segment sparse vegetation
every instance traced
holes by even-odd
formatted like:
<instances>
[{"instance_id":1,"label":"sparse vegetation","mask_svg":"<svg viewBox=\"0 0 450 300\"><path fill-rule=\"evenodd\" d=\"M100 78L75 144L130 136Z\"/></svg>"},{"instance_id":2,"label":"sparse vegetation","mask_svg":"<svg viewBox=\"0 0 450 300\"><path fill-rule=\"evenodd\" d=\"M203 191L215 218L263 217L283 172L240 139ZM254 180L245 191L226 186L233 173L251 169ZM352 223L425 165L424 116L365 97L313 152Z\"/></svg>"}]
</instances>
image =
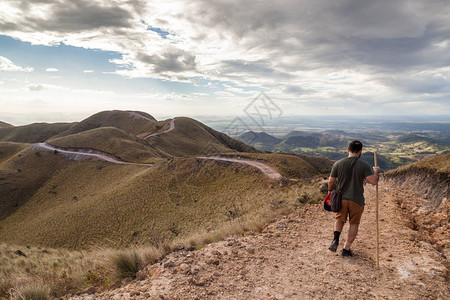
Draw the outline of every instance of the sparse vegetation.
<instances>
[{"instance_id":1,"label":"sparse vegetation","mask_svg":"<svg viewBox=\"0 0 450 300\"><path fill-rule=\"evenodd\" d=\"M140 254L135 250L129 250L127 251L119 252L115 255L113 259L113 263L115 267L116 273L119 278L125 278L129 277L134 278L136 277L136 273L143 267L143 261Z\"/></svg>"},{"instance_id":2,"label":"sparse vegetation","mask_svg":"<svg viewBox=\"0 0 450 300\"><path fill-rule=\"evenodd\" d=\"M20 300L45 300L50 299L48 288L42 286L34 285L29 285L21 288L17 291L15 299Z\"/></svg>"}]
</instances>

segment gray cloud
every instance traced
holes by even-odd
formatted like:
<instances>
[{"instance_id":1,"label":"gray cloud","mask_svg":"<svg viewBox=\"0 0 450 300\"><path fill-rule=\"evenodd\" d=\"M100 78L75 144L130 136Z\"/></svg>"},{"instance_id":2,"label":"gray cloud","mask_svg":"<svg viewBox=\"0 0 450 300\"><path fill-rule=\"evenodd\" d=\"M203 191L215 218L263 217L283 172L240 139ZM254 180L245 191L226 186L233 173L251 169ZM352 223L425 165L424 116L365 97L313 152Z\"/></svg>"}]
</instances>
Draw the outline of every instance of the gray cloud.
<instances>
[{"instance_id":1,"label":"gray cloud","mask_svg":"<svg viewBox=\"0 0 450 300\"><path fill-rule=\"evenodd\" d=\"M144 53L137 53L136 59L149 65L153 67L155 72L159 73L172 72L190 71L194 71L196 67L196 57L193 55L181 50L174 48L165 51L165 52L160 55L148 55Z\"/></svg>"},{"instance_id":2,"label":"gray cloud","mask_svg":"<svg viewBox=\"0 0 450 300\"><path fill-rule=\"evenodd\" d=\"M33 30L65 32L74 32L95 29L105 27L125 27L127 28L131 26L132 15L129 11L116 5L101 5L92 1L87 0L67 1L50 1L44 1L52 6L52 14L46 18L26 17L24 18ZM30 2L26 8L30 9ZM40 1L35 1L35 3L43 3Z\"/></svg>"}]
</instances>

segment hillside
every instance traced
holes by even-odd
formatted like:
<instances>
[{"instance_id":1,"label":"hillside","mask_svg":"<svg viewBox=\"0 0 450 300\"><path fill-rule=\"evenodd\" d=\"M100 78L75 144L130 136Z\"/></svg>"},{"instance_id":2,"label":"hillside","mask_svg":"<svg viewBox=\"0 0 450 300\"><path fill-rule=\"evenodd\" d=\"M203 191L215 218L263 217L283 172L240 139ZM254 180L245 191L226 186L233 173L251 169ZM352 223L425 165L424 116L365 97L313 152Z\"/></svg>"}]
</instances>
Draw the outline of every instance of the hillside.
<instances>
[{"instance_id":1,"label":"hillside","mask_svg":"<svg viewBox=\"0 0 450 300\"><path fill-rule=\"evenodd\" d=\"M24 205L33 194L38 190L51 178L63 169L73 164L63 157L49 152L40 152L31 150L29 145L23 144L0 142L0 221L0 225L2 220Z\"/></svg>"},{"instance_id":2,"label":"hillside","mask_svg":"<svg viewBox=\"0 0 450 300\"><path fill-rule=\"evenodd\" d=\"M0 143L1 206L0 223L0 239L9 243L52 246L81 249L90 245L128 246L130 242L158 244L179 236L186 236L206 227L212 228L223 225L228 219L220 208L230 211L230 205L236 205L234 198L246 197L248 207L242 210L242 218L255 217L266 211L274 199L255 197L264 190L272 190L272 185L259 170L245 163L222 161L200 160L195 157L224 153L230 156L239 153L255 161L259 160L277 170L286 178L308 180L321 175L319 170L300 157L285 155L257 154L257 150L208 127L192 119L182 117L159 122L145 113L112 111L99 113L74 125L64 124L70 128L46 140L47 145L59 147L51 151L36 145L7 142ZM113 156L119 164L93 159L92 152ZM53 124L42 125L47 136ZM290 188L279 193L293 193ZM137 165L132 163L154 163L147 165ZM330 167L330 162L325 162L325 168ZM193 222L186 225L186 219ZM76 234L83 231L83 236Z\"/></svg>"},{"instance_id":3,"label":"hillside","mask_svg":"<svg viewBox=\"0 0 450 300\"><path fill-rule=\"evenodd\" d=\"M247 144L251 144L255 147L262 150L267 150L272 149L272 147L281 142L281 139L275 137L264 132L258 132L250 131L242 134L238 136L238 139L242 141Z\"/></svg>"},{"instance_id":4,"label":"hillside","mask_svg":"<svg viewBox=\"0 0 450 300\"><path fill-rule=\"evenodd\" d=\"M0 165L1 167L2 163L6 161L16 154L28 147L28 145L27 144L11 142L0 142Z\"/></svg>"},{"instance_id":5,"label":"hillside","mask_svg":"<svg viewBox=\"0 0 450 300\"><path fill-rule=\"evenodd\" d=\"M397 140L398 142L409 143L414 142L412 143L425 141L428 142L434 142L434 140L430 138L423 136L422 136L415 134L406 134L408 135L403 135L398 137Z\"/></svg>"},{"instance_id":6,"label":"hillside","mask_svg":"<svg viewBox=\"0 0 450 300\"><path fill-rule=\"evenodd\" d=\"M380 187L380 269L375 268L375 187L366 187L365 197L368 201L363 216L358 237L353 245L354 257L344 257L327 249L332 238L334 215L325 211L321 204L309 204L289 210L284 215L265 224L261 232L234 236L208 245L197 251L182 248L158 261L143 268L136 279L125 280L112 289L101 290L92 295L72 295L67 299L85 299L90 296L99 299L118 299L131 297L141 299L327 299L448 299L450 292L448 284L448 260L421 237L421 233L410 227L410 220L398 204L398 199L407 195L407 191L391 187L382 181ZM342 244L344 243L348 225L344 229Z\"/></svg>"},{"instance_id":7,"label":"hillside","mask_svg":"<svg viewBox=\"0 0 450 300\"><path fill-rule=\"evenodd\" d=\"M311 134L311 132L307 131L301 131L296 130L292 131L282 137L282 139L288 139L289 137L300 136L306 136Z\"/></svg>"},{"instance_id":8,"label":"hillside","mask_svg":"<svg viewBox=\"0 0 450 300\"><path fill-rule=\"evenodd\" d=\"M153 137L146 138L152 146L173 156L196 155L204 155L227 152L233 151L242 152L262 152L251 147L242 142L232 138L205 125L193 119L184 117L177 117L175 120L175 128L169 132Z\"/></svg>"},{"instance_id":9,"label":"hillside","mask_svg":"<svg viewBox=\"0 0 450 300\"><path fill-rule=\"evenodd\" d=\"M449 205L450 191L450 154L439 156L412 164L391 171L385 174L386 179L390 186L397 189L408 190L408 195L398 199L398 203L411 219L411 227L420 232L423 236L422 238L430 242L433 246L447 257L450 257L450 246L449 223L450 203Z\"/></svg>"},{"instance_id":10,"label":"hillside","mask_svg":"<svg viewBox=\"0 0 450 300\"><path fill-rule=\"evenodd\" d=\"M67 135L62 137L50 139L46 141L51 145L69 149L95 149L103 152L112 154L117 157L125 161L134 162L148 162L153 160L156 158L166 158L170 155L153 147L145 140L129 134L115 127L101 127L94 129L88 130L75 134Z\"/></svg>"},{"instance_id":11,"label":"hillside","mask_svg":"<svg viewBox=\"0 0 450 300\"><path fill-rule=\"evenodd\" d=\"M8 123L0 121L0 128L10 127L14 127L14 126Z\"/></svg>"},{"instance_id":12,"label":"hillside","mask_svg":"<svg viewBox=\"0 0 450 300\"><path fill-rule=\"evenodd\" d=\"M13 214L1 221L0 240L14 244L41 245L53 247L84 248L90 245L126 246L145 243L156 244L179 237L186 237L204 228L216 229L230 221L225 212L238 209L241 221L253 218L270 211L271 203L277 201L280 197L295 200L295 192L292 188L275 186L252 168L235 164L222 164L211 161L204 161L193 158L186 158L160 164L154 167L114 165L100 162L88 161L76 162L61 170L41 186L33 196ZM306 165L315 174L319 174L310 165ZM304 163L298 158L293 158L300 164ZM48 153L44 155L60 156Z\"/></svg>"},{"instance_id":13,"label":"hillside","mask_svg":"<svg viewBox=\"0 0 450 300\"><path fill-rule=\"evenodd\" d=\"M55 123L51 124L45 123L36 123L28 125L13 127L0 127L0 141L4 141L24 143L33 143L42 142L63 132L69 129L74 123Z\"/></svg>"},{"instance_id":14,"label":"hillside","mask_svg":"<svg viewBox=\"0 0 450 300\"><path fill-rule=\"evenodd\" d=\"M106 111L94 115L78 123L62 123L52 124L40 123L23 126L0 128L0 168L0 220L4 219L22 206L47 182L57 173L57 177L74 163L66 157L59 155L57 150L52 154L38 149L30 143L44 142L62 149L67 149L75 151L98 152L115 157L121 161L135 163L160 163L167 159L179 156L202 155L241 151L257 152L255 149L210 128L201 123L189 118L179 118L157 122L152 116L142 112L130 111ZM85 159L82 155L75 159ZM67 178L67 182L71 182L71 178ZM90 187L95 190L95 185Z\"/></svg>"}]
</instances>

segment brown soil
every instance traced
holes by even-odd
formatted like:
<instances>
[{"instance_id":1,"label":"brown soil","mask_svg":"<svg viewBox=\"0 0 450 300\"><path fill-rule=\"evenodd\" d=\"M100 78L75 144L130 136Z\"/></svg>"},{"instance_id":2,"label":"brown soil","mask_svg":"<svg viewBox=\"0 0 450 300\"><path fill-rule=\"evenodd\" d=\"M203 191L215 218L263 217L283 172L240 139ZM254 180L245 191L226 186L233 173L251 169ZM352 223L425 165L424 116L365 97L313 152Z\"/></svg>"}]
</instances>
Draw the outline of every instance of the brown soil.
<instances>
[{"instance_id":1,"label":"brown soil","mask_svg":"<svg viewBox=\"0 0 450 300\"><path fill-rule=\"evenodd\" d=\"M404 197L405 192L382 181L380 185L380 270L375 269L375 220L374 187L366 187L366 207L357 239L353 245L354 257L341 257L340 250L345 240L347 225L344 230L338 252L332 253L327 249L332 238L334 214L324 211L321 205L307 205L291 212L267 225L261 233L242 237L233 237L221 242L211 244L198 251L181 250L170 254L159 263L147 267L138 274L138 279L122 281L122 286L94 295L83 294L72 299L345 299L449 299L449 266L444 254L436 249L425 239L422 232L412 229L410 220L399 205L399 197Z\"/></svg>"}]
</instances>

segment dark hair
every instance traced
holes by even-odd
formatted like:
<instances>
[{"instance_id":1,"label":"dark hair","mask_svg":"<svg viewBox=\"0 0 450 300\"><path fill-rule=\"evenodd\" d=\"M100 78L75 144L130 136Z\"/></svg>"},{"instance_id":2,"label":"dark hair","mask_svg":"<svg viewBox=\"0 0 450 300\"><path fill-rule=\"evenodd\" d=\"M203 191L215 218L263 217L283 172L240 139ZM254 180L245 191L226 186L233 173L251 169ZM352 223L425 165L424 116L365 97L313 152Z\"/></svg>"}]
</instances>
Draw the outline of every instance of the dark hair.
<instances>
[{"instance_id":1,"label":"dark hair","mask_svg":"<svg viewBox=\"0 0 450 300\"><path fill-rule=\"evenodd\" d=\"M355 153L359 152L361 149L362 151L363 145L360 141L356 140L354 141L353 141L349 144L348 149L349 147L350 152Z\"/></svg>"}]
</instances>

